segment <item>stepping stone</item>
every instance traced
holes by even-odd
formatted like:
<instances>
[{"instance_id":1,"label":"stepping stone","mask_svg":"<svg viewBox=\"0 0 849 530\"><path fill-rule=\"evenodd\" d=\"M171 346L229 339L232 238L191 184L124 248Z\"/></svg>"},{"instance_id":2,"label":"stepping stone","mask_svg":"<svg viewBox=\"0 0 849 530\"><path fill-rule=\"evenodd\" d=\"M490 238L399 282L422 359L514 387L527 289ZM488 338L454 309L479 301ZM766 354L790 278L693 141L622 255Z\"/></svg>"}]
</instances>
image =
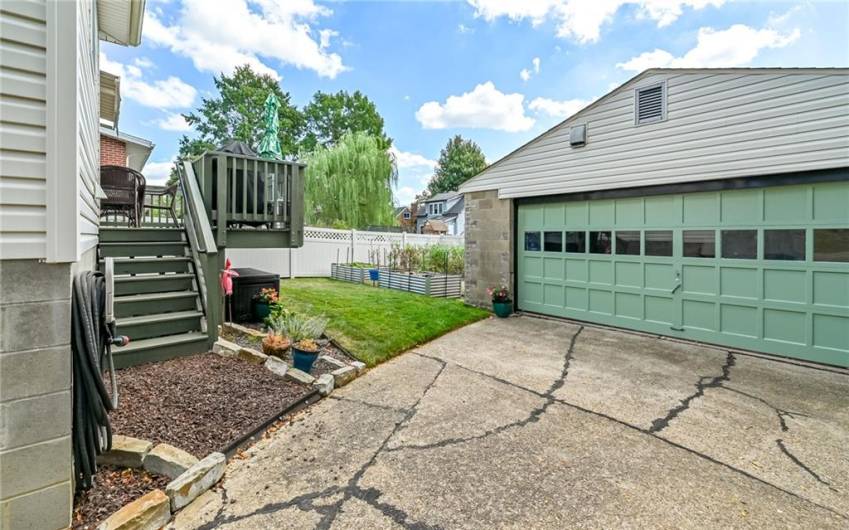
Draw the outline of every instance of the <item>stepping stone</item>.
<instances>
[{"instance_id":1,"label":"stepping stone","mask_svg":"<svg viewBox=\"0 0 849 530\"><path fill-rule=\"evenodd\" d=\"M221 453L213 452L186 471L167 485L165 490L170 500L172 511L176 511L188 504L219 481L223 475L226 463L226 457Z\"/></svg>"},{"instance_id":2,"label":"stepping stone","mask_svg":"<svg viewBox=\"0 0 849 530\"><path fill-rule=\"evenodd\" d=\"M143 463L144 468L150 472L166 476L172 479L176 478L194 465L198 463L198 459L187 452L165 443L161 443L152 449L145 457Z\"/></svg>"},{"instance_id":3,"label":"stepping stone","mask_svg":"<svg viewBox=\"0 0 849 530\"><path fill-rule=\"evenodd\" d=\"M128 467L137 468L142 466L144 458L153 447L153 443L148 441L121 435L113 435L112 440L112 446L111 450L102 454L97 456L97 463L104 465L112 465L120 467Z\"/></svg>"},{"instance_id":4,"label":"stepping stone","mask_svg":"<svg viewBox=\"0 0 849 530\"><path fill-rule=\"evenodd\" d=\"M253 364L263 364L267 361L268 357L267 355L251 348L246 348L242 347L238 354L239 358Z\"/></svg>"},{"instance_id":5,"label":"stepping stone","mask_svg":"<svg viewBox=\"0 0 849 530\"><path fill-rule=\"evenodd\" d=\"M98 530L158 530L167 524L171 516L169 497L158 488L119 509L97 527Z\"/></svg>"},{"instance_id":6,"label":"stepping stone","mask_svg":"<svg viewBox=\"0 0 849 530\"><path fill-rule=\"evenodd\" d=\"M289 367L287 363L281 359L275 356L269 356L265 362L264 366L273 373L279 376L284 377L289 369Z\"/></svg>"},{"instance_id":7,"label":"stepping stone","mask_svg":"<svg viewBox=\"0 0 849 530\"><path fill-rule=\"evenodd\" d=\"M334 387L341 387L347 384L358 376L356 368L352 366L345 366L347 367L340 368L330 373L334 379Z\"/></svg>"},{"instance_id":8,"label":"stepping stone","mask_svg":"<svg viewBox=\"0 0 849 530\"><path fill-rule=\"evenodd\" d=\"M334 376L331 374L322 374L318 379L314 381L313 385L316 386L322 396L327 396L333 391L334 387Z\"/></svg>"}]
</instances>

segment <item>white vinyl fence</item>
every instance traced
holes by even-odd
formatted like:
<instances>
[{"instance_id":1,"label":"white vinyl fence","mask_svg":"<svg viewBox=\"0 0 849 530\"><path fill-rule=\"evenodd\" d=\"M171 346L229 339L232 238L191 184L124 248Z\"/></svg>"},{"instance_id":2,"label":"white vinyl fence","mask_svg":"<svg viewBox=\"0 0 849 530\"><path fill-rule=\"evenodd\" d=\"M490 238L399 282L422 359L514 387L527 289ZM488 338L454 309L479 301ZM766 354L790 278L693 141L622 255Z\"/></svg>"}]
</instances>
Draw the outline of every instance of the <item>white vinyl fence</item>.
<instances>
[{"instance_id":1,"label":"white vinyl fence","mask_svg":"<svg viewBox=\"0 0 849 530\"><path fill-rule=\"evenodd\" d=\"M438 244L456 246L463 246L464 236L447 236L386 232L376 232L353 230L341 230L313 227L304 227L304 247L293 249L227 249L227 256L231 261L234 268L248 267L278 274L283 278L296 277L329 277L331 273L331 263L339 262L369 262L369 251L379 251L382 256L390 250L393 244L404 245L426 246Z\"/></svg>"}]
</instances>

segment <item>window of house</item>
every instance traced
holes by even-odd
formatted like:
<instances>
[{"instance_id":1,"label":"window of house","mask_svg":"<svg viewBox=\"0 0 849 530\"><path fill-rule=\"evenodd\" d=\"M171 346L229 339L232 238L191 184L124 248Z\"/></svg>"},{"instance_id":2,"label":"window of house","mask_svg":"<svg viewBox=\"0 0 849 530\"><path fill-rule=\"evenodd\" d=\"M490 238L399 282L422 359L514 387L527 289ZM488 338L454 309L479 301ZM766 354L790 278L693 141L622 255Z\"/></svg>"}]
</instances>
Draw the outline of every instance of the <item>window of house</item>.
<instances>
[{"instance_id":1,"label":"window of house","mask_svg":"<svg viewBox=\"0 0 849 530\"><path fill-rule=\"evenodd\" d=\"M590 231L590 253L599 254L611 254L612 248L612 240L610 231Z\"/></svg>"},{"instance_id":2,"label":"window of house","mask_svg":"<svg viewBox=\"0 0 849 530\"><path fill-rule=\"evenodd\" d=\"M405 211L403 214L403 218L406 220L409 220L411 217L411 215L409 211Z\"/></svg>"},{"instance_id":3,"label":"window of house","mask_svg":"<svg viewBox=\"0 0 849 530\"><path fill-rule=\"evenodd\" d=\"M814 261L839 262L849 262L849 229L814 229Z\"/></svg>"},{"instance_id":4,"label":"window of house","mask_svg":"<svg viewBox=\"0 0 849 530\"><path fill-rule=\"evenodd\" d=\"M671 230L654 230L645 232L645 256L672 256L673 252L673 235Z\"/></svg>"},{"instance_id":5,"label":"window of house","mask_svg":"<svg viewBox=\"0 0 849 530\"><path fill-rule=\"evenodd\" d=\"M802 261L806 260L806 235L804 229L770 229L764 231L764 259L771 260L779 260Z\"/></svg>"},{"instance_id":6,"label":"window of house","mask_svg":"<svg viewBox=\"0 0 849 530\"><path fill-rule=\"evenodd\" d=\"M722 230L722 257L733 259L757 259L757 230Z\"/></svg>"},{"instance_id":7,"label":"window of house","mask_svg":"<svg viewBox=\"0 0 849 530\"><path fill-rule=\"evenodd\" d=\"M443 203L439 202L435 203L430 203L428 206L430 215L439 215L443 213Z\"/></svg>"},{"instance_id":8,"label":"window of house","mask_svg":"<svg viewBox=\"0 0 849 530\"><path fill-rule=\"evenodd\" d=\"M541 249L540 232L525 232L524 237L524 251L540 251Z\"/></svg>"},{"instance_id":9,"label":"window of house","mask_svg":"<svg viewBox=\"0 0 849 530\"><path fill-rule=\"evenodd\" d=\"M545 231L544 234L544 242L543 240L544 247L544 251L549 252L562 252L562 232L556 231Z\"/></svg>"},{"instance_id":10,"label":"window of house","mask_svg":"<svg viewBox=\"0 0 849 530\"><path fill-rule=\"evenodd\" d=\"M615 233L616 241L616 247L615 252L619 255L640 255L640 231L618 231Z\"/></svg>"},{"instance_id":11,"label":"window of house","mask_svg":"<svg viewBox=\"0 0 849 530\"><path fill-rule=\"evenodd\" d=\"M636 89L635 94L635 121L637 125L662 121L666 119L666 90L664 82L657 84Z\"/></svg>"},{"instance_id":12,"label":"window of house","mask_svg":"<svg viewBox=\"0 0 849 530\"><path fill-rule=\"evenodd\" d=\"M586 253L586 232L582 231L567 231L565 237L565 251L573 253Z\"/></svg>"},{"instance_id":13,"label":"window of house","mask_svg":"<svg viewBox=\"0 0 849 530\"><path fill-rule=\"evenodd\" d=\"M685 230L683 233L683 257L711 258L715 257L715 230Z\"/></svg>"}]
</instances>

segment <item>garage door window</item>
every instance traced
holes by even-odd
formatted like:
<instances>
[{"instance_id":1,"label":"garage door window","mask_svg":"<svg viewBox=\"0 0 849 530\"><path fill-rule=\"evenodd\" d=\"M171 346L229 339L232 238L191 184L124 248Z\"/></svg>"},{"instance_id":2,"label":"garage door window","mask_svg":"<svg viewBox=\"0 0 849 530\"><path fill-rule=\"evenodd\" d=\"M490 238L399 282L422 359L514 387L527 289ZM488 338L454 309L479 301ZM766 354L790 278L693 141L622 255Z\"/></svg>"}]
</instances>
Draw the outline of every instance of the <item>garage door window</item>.
<instances>
[{"instance_id":1,"label":"garage door window","mask_svg":"<svg viewBox=\"0 0 849 530\"><path fill-rule=\"evenodd\" d=\"M806 256L805 248L806 244L805 229L791 229L787 230L764 230L764 259L771 260L779 260L804 261Z\"/></svg>"},{"instance_id":2,"label":"garage door window","mask_svg":"<svg viewBox=\"0 0 849 530\"><path fill-rule=\"evenodd\" d=\"M640 231L616 231L616 254L621 255L640 255Z\"/></svg>"},{"instance_id":3,"label":"garage door window","mask_svg":"<svg viewBox=\"0 0 849 530\"><path fill-rule=\"evenodd\" d=\"M711 258L715 258L715 232L712 230L685 230L683 233L683 253L684 257Z\"/></svg>"},{"instance_id":4,"label":"garage door window","mask_svg":"<svg viewBox=\"0 0 849 530\"><path fill-rule=\"evenodd\" d=\"M814 229L814 261L839 262L849 262L849 229Z\"/></svg>"},{"instance_id":5,"label":"garage door window","mask_svg":"<svg viewBox=\"0 0 849 530\"><path fill-rule=\"evenodd\" d=\"M657 230L653 231L645 231L645 254L648 256L672 256L672 230Z\"/></svg>"},{"instance_id":6,"label":"garage door window","mask_svg":"<svg viewBox=\"0 0 849 530\"><path fill-rule=\"evenodd\" d=\"M599 254L611 254L612 240L611 240L611 231L590 231L590 253Z\"/></svg>"},{"instance_id":7,"label":"garage door window","mask_svg":"<svg viewBox=\"0 0 849 530\"><path fill-rule=\"evenodd\" d=\"M547 252L562 252L562 232L546 231L548 232L544 232L544 250Z\"/></svg>"},{"instance_id":8,"label":"garage door window","mask_svg":"<svg viewBox=\"0 0 849 530\"><path fill-rule=\"evenodd\" d=\"M733 259L757 259L757 230L722 230L722 257Z\"/></svg>"},{"instance_id":9,"label":"garage door window","mask_svg":"<svg viewBox=\"0 0 849 530\"><path fill-rule=\"evenodd\" d=\"M567 231L565 239L565 251L571 253L586 253L586 232Z\"/></svg>"},{"instance_id":10,"label":"garage door window","mask_svg":"<svg viewBox=\"0 0 849 530\"><path fill-rule=\"evenodd\" d=\"M524 251L541 251L540 238L540 232L525 232L524 241Z\"/></svg>"}]
</instances>

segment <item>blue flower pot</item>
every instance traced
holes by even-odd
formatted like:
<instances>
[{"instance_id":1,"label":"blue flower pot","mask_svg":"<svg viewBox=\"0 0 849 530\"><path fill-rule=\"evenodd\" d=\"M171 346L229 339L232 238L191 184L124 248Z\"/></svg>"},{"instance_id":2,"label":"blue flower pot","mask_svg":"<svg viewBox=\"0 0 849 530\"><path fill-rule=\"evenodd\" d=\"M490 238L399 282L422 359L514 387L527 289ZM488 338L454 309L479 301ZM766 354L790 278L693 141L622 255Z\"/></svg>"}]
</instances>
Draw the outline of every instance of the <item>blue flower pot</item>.
<instances>
[{"instance_id":1,"label":"blue flower pot","mask_svg":"<svg viewBox=\"0 0 849 530\"><path fill-rule=\"evenodd\" d=\"M310 374L311 369L319 354L319 352L310 352L302 350L294 345L292 346L293 362L294 368Z\"/></svg>"},{"instance_id":2,"label":"blue flower pot","mask_svg":"<svg viewBox=\"0 0 849 530\"><path fill-rule=\"evenodd\" d=\"M263 322L265 318L269 316L271 310L270 305L264 302L258 301L254 301L252 309L253 311L254 322Z\"/></svg>"},{"instance_id":3,"label":"blue flower pot","mask_svg":"<svg viewBox=\"0 0 849 530\"><path fill-rule=\"evenodd\" d=\"M493 310L496 315L501 318L509 317L512 312L512 301L506 301L502 302L493 302Z\"/></svg>"}]
</instances>

